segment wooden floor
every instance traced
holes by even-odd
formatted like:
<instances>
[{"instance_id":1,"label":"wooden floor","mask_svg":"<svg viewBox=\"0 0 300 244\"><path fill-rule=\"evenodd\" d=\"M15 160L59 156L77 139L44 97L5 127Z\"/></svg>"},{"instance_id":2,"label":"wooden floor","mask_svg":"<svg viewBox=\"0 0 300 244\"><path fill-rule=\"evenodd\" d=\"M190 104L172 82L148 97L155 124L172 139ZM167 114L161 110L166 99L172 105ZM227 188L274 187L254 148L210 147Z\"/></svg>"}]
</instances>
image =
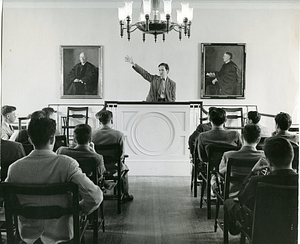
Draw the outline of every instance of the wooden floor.
<instances>
[{"instance_id":1,"label":"wooden floor","mask_svg":"<svg viewBox=\"0 0 300 244\"><path fill-rule=\"evenodd\" d=\"M215 233L213 229L214 223L214 219L206 220L206 205L204 204L203 209L199 209L199 197L194 198L190 189L190 177L154 177L140 176L134 177L130 176L130 193L134 195L134 201L122 204L122 212L119 216L116 212L116 202L111 200L105 201L104 206L105 210L106 232L99 231L99 236L98 243L117 244L141 244L145 243L162 244L207 243L223 243L222 231L220 229ZM229 243L234 244L239 243L239 236L230 236ZM92 243L92 235L89 231L85 236L86 242L88 244ZM214 205L212 208L212 216L214 216Z\"/></svg>"}]
</instances>

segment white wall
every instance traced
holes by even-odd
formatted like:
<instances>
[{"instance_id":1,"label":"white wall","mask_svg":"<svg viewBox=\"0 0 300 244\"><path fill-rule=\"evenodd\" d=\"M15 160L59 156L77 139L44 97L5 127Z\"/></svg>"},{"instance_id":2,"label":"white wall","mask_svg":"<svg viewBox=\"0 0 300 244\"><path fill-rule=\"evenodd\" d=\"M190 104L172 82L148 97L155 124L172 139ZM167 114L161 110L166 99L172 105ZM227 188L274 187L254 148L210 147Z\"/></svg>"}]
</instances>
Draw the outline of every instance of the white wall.
<instances>
[{"instance_id":1,"label":"white wall","mask_svg":"<svg viewBox=\"0 0 300 244\"><path fill-rule=\"evenodd\" d=\"M169 76L177 82L177 101L200 100L200 82L201 64L199 43L246 43L247 47L246 68L246 98L242 100L208 99L202 100L207 104L257 104L260 112L274 114L280 111L285 111L291 114L295 123L299 123L299 38L300 4L295 1L289 1L279 4L274 3L262 4L249 1L244 4L223 3L209 4L194 3L194 17L190 39L183 37L182 41L178 40L177 33L173 32L168 35L164 44L159 36L156 44L151 36L146 36L146 43L142 43L142 33L138 31L132 33L132 39L129 43L126 38L120 39L117 9L123 3L90 3L86 2L74 4L67 3L61 4L57 2L40 3L11 1L6 0L3 7L2 66L2 104L9 104L17 106L19 115L26 115L51 103L101 103L105 100L145 100L150 85L131 69L130 65L123 60L126 54L133 56L134 60L151 73L157 73L157 65L161 62L167 62L170 66ZM104 68L103 99L78 100L60 99L61 74L60 45L104 45ZM138 19L139 1L135 1L134 18Z\"/></svg>"}]
</instances>

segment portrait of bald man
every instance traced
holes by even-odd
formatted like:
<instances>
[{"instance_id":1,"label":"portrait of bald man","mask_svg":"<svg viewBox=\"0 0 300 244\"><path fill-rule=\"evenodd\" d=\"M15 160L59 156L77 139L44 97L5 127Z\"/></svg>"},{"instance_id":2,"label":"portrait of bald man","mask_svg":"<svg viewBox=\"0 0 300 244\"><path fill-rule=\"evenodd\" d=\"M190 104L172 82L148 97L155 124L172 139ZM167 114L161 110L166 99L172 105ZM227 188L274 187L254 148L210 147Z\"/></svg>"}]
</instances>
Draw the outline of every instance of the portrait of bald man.
<instances>
[{"instance_id":1,"label":"portrait of bald man","mask_svg":"<svg viewBox=\"0 0 300 244\"><path fill-rule=\"evenodd\" d=\"M97 95L99 91L98 90L98 85L99 69L95 65L88 61L89 56L87 52L83 51L80 51L78 57L75 53L71 53L65 56L64 59L68 59L69 65L70 67L64 67L68 73L65 73L65 81L63 87L63 95ZM71 67L70 62L75 59L80 61L74 65L74 61Z\"/></svg>"}]
</instances>

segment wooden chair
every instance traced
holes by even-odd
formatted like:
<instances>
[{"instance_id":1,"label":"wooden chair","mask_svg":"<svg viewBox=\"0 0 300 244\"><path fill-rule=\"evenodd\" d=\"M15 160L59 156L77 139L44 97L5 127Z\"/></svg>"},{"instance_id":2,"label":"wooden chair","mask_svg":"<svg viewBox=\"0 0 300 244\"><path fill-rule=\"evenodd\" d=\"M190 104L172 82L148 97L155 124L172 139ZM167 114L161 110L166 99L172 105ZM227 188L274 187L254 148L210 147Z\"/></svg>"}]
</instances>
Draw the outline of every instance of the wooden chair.
<instances>
[{"instance_id":1,"label":"wooden chair","mask_svg":"<svg viewBox=\"0 0 300 244\"><path fill-rule=\"evenodd\" d=\"M298 173L299 171L299 146L293 145L294 155L294 157L292 163L292 168L296 170Z\"/></svg>"},{"instance_id":2,"label":"wooden chair","mask_svg":"<svg viewBox=\"0 0 300 244\"><path fill-rule=\"evenodd\" d=\"M227 223L224 218L223 226L218 220L219 211L221 203L224 203L225 200L229 198L230 190L230 184L233 183L241 185L244 179L249 173L258 160L257 158L251 159L239 159L229 158L227 165L226 173L223 179L224 184L218 181L220 177L222 180L222 175L216 174L217 185L217 189L213 191L217 197L216 210L214 230L216 233L217 229L219 223L223 230L224 244L228 244L228 228Z\"/></svg>"},{"instance_id":3,"label":"wooden chair","mask_svg":"<svg viewBox=\"0 0 300 244\"><path fill-rule=\"evenodd\" d=\"M259 142L256 147L257 150L263 150L264 143L265 141L268 137L261 137Z\"/></svg>"},{"instance_id":4,"label":"wooden chair","mask_svg":"<svg viewBox=\"0 0 300 244\"><path fill-rule=\"evenodd\" d=\"M1 159L1 181L4 181L6 179L9 166L17 160L7 160Z\"/></svg>"},{"instance_id":5,"label":"wooden chair","mask_svg":"<svg viewBox=\"0 0 300 244\"><path fill-rule=\"evenodd\" d=\"M248 208L244 208L248 215L253 218L252 223L252 227L246 226L237 220L237 225L241 227L241 238L240 243L245 243L245 237L250 240L251 243L256 244L292 244L297 243L298 225L298 186L273 185L259 181L256 193L256 197L254 209L252 213Z\"/></svg>"},{"instance_id":6,"label":"wooden chair","mask_svg":"<svg viewBox=\"0 0 300 244\"><path fill-rule=\"evenodd\" d=\"M68 146L67 138L66 135L56 135L55 138L55 143L53 149L54 152L56 152L59 147L64 146Z\"/></svg>"},{"instance_id":7,"label":"wooden chair","mask_svg":"<svg viewBox=\"0 0 300 244\"><path fill-rule=\"evenodd\" d=\"M95 158L91 157L90 158L84 157L86 158L75 158L83 172L84 173L92 180L95 185L101 185L101 183L98 176L98 168L97 163ZM98 209L97 209L87 217L91 219L92 223L93 235L93 243L96 244L98 239L98 227L102 225L102 231L105 232L104 210L104 209L103 200L99 207L101 219L100 223L99 221L99 213Z\"/></svg>"},{"instance_id":8,"label":"wooden chair","mask_svg":"<svg viewBox=\"0 0 300 244\"><path fill-rule=\"evenodd\" d=\"M225 128L230 129L236 130L240 130L241 133L241 131L244 126L245 120L244 122L243 109L242 107L236 108L224 108L224 107L222 108L226 113L227 120L225 124ZM238 125L236 126L229 126L230 122L238 122Z\"/></svg>"},{"instance_id":9,"label":"wooden chair","mask_svg":"<svg viewBox=\"0 0 300 244\"><path fill-rule=\"evenodd\" d=\"M192 162L191 179L191 191L193 191L194 195L194 197L197 197L197 188L200 184L201 186L202 181L199 181L198 178L198 169L201 164L197 150L198 146L198 140L197 140L195 145L195 149L192 155Z\"/></svg>"},{"instance_id":10,"label":"wooden chair","mask_svg":"<svg viewBox=\"0 0 300 244\"><path fill-rule=\"evenodd\" d=\"M116 186L114 189L114 195L110 196L106 194L104 195L104 199L116 199L117 201L117 211L119 215L121 212L121 199L122 195L121 184L122 184L121 179L123 172L121 172L121 167L122 161L121 156L121 149L120 144L116 143L116 144L99 145L99 144L95 145L95 148L96 152L102 155L104 159L104 163L105 165L106 171L104 174L104 180L112 181L116 182Z\"/></svg>"},{"instance_id":11,"label":"wooden chair","mask_svg":"<svg viewBox=\"0 0 300 244\"><path fill-rule=\"evenodd\" d=\"M32 150L34 150L34 148L32 144L28 143L24 144L26 143L22 144L25 152L26 157L28 155L29 155Z\"/></svg>"},{"instance_id":12,"label":"wooden chair","mask_svg":"<svg viewBox=\"0 0 300 244\"><path fill-rule=\"evenodd\" d=\"M84 237L84 233L87 227L88 222L85 216L80 216L78 185L71 183L43 184L17 184L5 182L1 182L1 187L4 196L5 212L5 216L7 228L7 244L14 244L18 233L17 222L13 220L15 216L22 216L29 219L54 219L59 218L65 215L73 215L74 240L73 238L74 244L80 244ZM61 195L72 196L71 206L65 208L58 206L23 206L19 204L16 204L15 199L17 194L24 195L46 196L57 195Z\"/></svg>"},{"instance_id":13,"label":"wooden chair","mask_svg":"<svg viewBox=\"0 0 300 244\"><path fill-rule=\"evenodd\" d=\"M70 130L73 130L77 124L81 123L88 124L88 107L68 107L67 110L67 114L66 118L62 127L65 136L66 133L68 145L70 142Z\"/></svg>"},{"instance_id":14,"label":"wooden chair","mask_svg":"<svg viewBox=\"0 0 300 244\"><path fill-rule=\"evenodd\" d=\"M202 208L203 198L204 196L205 186L207 190L207 218L210 219L211 217L211 182L210 184L211 179L211 175L216 171L218 171L220 162L222 158L224 152L229 151L235 150L235 151L240 149L240 147L236 146L229 145L223 144L211 144L206 146L206 153L208 160L208 162L203 162L202 169L199 173L199 176L202 181L201 188L200 204L200 208Z\"/></svg>"}]
</instances>

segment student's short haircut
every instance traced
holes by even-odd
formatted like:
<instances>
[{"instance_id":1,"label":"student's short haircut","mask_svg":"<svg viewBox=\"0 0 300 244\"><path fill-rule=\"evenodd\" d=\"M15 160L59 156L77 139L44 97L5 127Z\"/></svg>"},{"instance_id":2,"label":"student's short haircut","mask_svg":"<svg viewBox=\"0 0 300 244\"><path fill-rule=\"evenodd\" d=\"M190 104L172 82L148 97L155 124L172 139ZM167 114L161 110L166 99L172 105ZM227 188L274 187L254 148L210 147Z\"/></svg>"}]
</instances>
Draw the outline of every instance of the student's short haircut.
<instances>
[{"instance_id":1,"label":"student's short haircut","mask_svg":"<svg viewBox=\"0 0 300 244\"><path fill-rule=\"evenodd\" d=\"M86 124L79 124L78 126L77 124L74 130L74 140L75 138L77 143L82 145L83 144L89 143L91 140L91 136L92 130L90 126Z\"/></svg>"},{"instance_id":2,"label":"student's short haircut","mask_svg":"<svg viewBox=\"0 0 300 244\"><path fill-rule=\"evenodd\" d=\"M242 132L244 140L249 143L253 143L257 142L257 141L260 136L261 130L259 126L255 124L248 124L243 128Z\"/></svg>"},{"instance_id":3,"label":"student's short haircut","mask_svg":"<svg viewBox=\"0 0 300 244\"><path fill-rule=\"evenodd\" d=\"M232 59L233 58L233 54L230 52L224 52L231 57L229 58Z\"/></svg>"},{"instance_id":4,"label":"student's short haircut","mask_svg":"<svg viewBox=\"0 0 300 244\"><path fill-rule=\"evenodd\" d=\"M2 106L1 113L4 117L5 116L10 113L16 110L16 107L7 105L3 105L5 106Z\"/></svg>"},{"instance_id":5,"label":"student's short haircut","mask_svg":"<svg viewBox=\"0 0 300 244\"><path fill-rule=\"evenodd\" d=\"M225 110L224 110L220 108L216 108L212 110L209 117L210 121L215 125L218 126L226 122L226 114Z\"/></svg>"},{"instance_id":6,"label":"student's short haircut","mask_svg":"<svg viewBox=\"0 0 300 244\"><path fill-rule=\"evenodd\" d=\"M248 119L251 119L254 124L256 124L260 121L261 117L261 115L256 111L249 111L247 117L248 115Z\"/></svg>"},{"instance_id":7,"label":"student's short haircut","mask_svg":"<svg viewBox=\"0 0 300 244\"><path fill-rule=\"evenodd\" d=\"M292 160L293 160L294 154L293 148L290 142L286 139L282 137L270 137L265 140L264 145L264 150L265 154L269 161L270 161L276 166L286 166L290 164L291 164Z\"/></svg>"},{"instance_id":8,"label":"student's short haircut","mask_svg":"<svg viewBox=\"0 0 300 244\"><path fill-rule=\"evenodd\" d=\"M39 118L30 121L28 127L28 133L31 140L34 145L38 147L43 146L45 146L48 142L54 135L56 130L56 123L53 119L45 118Z\"/></svg>"},{"instance_id":9,"label":"student's short haircut","mask_svg":"<svg viewBox=\"0 0 300 244\"><path fill-rule=\"evenodd\" d=\"M275 116L275 122L279 127L282 130L288 130L290 127L292 123L292 119L290 115L289 114L284 112L281 112Z\"/></svg>"},{"instance_id":10,"label":"student's short haircut","mask_svg":"<svg viewBox=\"0 0 300 244\"><path fill-rule=\"evenodd\" d=\"M163 66L164 66L167 71L169 71L169 65L166 63L160 63L158 66L158 67Z\"/></svg>"},{"instance_id":11,"label":"student's short haircut","mask_svg":"<svg viewBox=\"0 0 300 244\"><path fill-rule=\"evenodd\" d=\"M47 115L43 112L45 111L39 110L37 111L36 111L29 115L31 121L32 120L38 119L42 118L45 118L46 116Z\"/></svg>"},{"instance_id":12,"label":"student's short haircut","mask_svg":"<svg viewBox=\"0 0 300 244\"><path fill-rule=\"evenodd\" d=\"M210 116L212 112L212 111L216 109L216 107L209 107L208 115Z\"/></svg>"},{"instance_id":13,"label":"student's short haircut","mask_svg":"<svg viewBox=\"0 0 300 244\"><path fill-rule=\"evenodd\" d=\"M99 118L99 120L102 124L106 124L113 118L113 114L112 112L108 110L103 109L101 110L95 115L98 120Z\"/></svg>"},{"instance_id":14,"label":"student's short haircut","mask_svg":"<svg viewBox=\"0 0 300 244\"><path fill-rule=\"evenodd\" d=\"M47 118L49 118L51 114L55 113L56 112L53 108L49 107L46 107L41 110L45 113L45 114Z\"/></svg>"}]
</instances>

